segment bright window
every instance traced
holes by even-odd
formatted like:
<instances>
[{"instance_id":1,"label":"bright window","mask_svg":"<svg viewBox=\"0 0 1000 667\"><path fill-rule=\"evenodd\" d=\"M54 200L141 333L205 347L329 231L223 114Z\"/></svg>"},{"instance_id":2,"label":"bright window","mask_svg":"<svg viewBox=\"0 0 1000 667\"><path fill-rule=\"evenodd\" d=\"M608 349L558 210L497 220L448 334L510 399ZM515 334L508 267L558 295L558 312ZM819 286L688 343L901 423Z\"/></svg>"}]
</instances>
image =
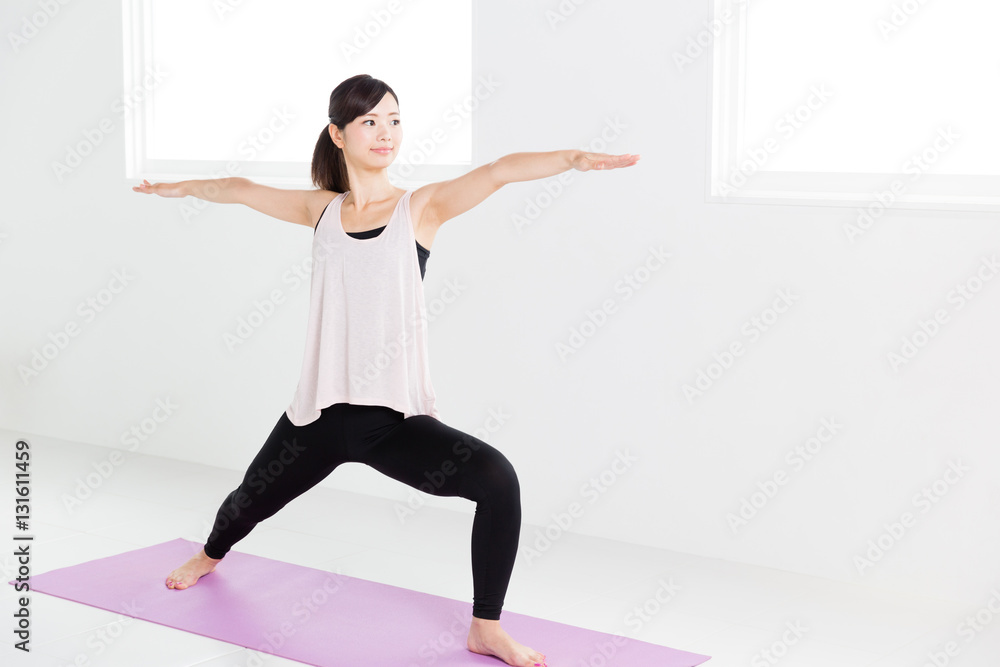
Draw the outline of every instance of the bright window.
<instances>
[{"instance_id":1,"label":"bright window","mask_svg":"<svg viewBox=\"0 0 1000 667\"><path fill-rule=\"evenodd\" d=\"M124 18L126 117L126 177L171 180L239 175L265 182L309 189L311 159L317 139L328 123L329 94L343 80L363 72L386 82L398 95L404 132L400 152L389 171L394 182L404 187L460 175L473 163L474 111L493 88L472 79L472 0L384 0L251 2L246 0L123 0Z\"/></svg>"},{"instance_id":2,"label":"bright window","mask_svg":"<svg viewBox=\"0 0 1000 667\"><path fill-rule=\"evenodd\" d=\"M712 149L708 197L710 201L826 205L857 205L881 199L901 208L990 211L1000 210L1000 128L999 43L994 34L1000 19L1000 3L990 0L877 0L840 0L834 3L815 0L714 0L716 24L723 26L714 42Z\"/></svg>"}]
</instances>

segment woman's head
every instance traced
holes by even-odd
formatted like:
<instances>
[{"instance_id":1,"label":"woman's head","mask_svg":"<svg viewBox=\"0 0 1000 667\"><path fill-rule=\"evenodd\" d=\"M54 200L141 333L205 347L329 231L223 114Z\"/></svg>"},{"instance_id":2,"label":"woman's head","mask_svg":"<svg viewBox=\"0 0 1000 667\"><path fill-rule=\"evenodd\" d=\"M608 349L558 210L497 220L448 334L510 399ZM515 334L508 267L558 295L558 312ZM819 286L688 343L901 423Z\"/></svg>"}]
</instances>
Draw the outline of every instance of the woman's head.
<instances>
[{"instance_id":1,"label":"woman's head","mask_svg":"<svg viewBox=\"0 0 1000 667\"><path fill-rule=\"evenodd\" d=\"M316 144L312 164L312 179L317 188L339 192L349 191L350 186L346 161L350 159L353 164L374 168L387 167L393 160L398 152L401 133L398 99L392 89L385 83L366 74L360 74L341 82L331 93L329 108L329 124L323 130ZM381 146L391 147L391 152L384 154L374 151Z\"/></svg>"}]
</instances>

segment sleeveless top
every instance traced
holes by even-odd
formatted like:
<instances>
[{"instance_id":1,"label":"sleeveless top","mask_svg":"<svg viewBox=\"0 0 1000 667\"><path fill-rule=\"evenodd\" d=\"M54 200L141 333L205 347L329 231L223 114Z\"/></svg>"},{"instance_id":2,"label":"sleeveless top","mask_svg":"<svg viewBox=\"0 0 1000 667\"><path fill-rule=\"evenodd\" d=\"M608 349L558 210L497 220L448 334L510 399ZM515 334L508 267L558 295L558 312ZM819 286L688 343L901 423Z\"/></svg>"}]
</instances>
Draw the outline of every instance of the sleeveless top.
<instances>
[{"instance_id":1,"label":"sleeveless top","mask_svg":"<svg viewBox=\"0 0 1000 667\"><path fill-rule=\"evenodd\" d=\"M323 212L314 231L309 313L304 356L299 382L286 413L293 425L303 426L319 419L322 409L336 403L386 406L401 412L405 418L423 413L440 419L429 371L426 314L422 284L425 257L421 260L412 248L430 253L415 241L409 205L413 190L407 190L397 203L388 223L370 238L358 238L344 231L339 212L349 190L335 197Z\"/></svg>"}]
</instances>

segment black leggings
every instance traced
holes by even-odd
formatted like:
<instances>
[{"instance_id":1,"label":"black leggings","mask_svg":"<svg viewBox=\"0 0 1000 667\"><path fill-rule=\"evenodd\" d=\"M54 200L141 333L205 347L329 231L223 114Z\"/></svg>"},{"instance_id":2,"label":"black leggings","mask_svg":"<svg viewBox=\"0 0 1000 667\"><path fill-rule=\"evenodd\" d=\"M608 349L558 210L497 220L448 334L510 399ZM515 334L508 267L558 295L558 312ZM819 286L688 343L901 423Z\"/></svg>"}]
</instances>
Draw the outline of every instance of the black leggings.
<instances>
[{"instance_id":1,"label":"black leggings","mask_svg":"<svg viewBox=\"0 0 1000 667\"><path fill-rule=\"evenodd\" d=\"M275 514L290 501L316 485L343 462L362 462L396 480L436 496L458 496L477 502L472 530L471 551L474 590L473 616L484 619L499 620L518 545L521 516L519 483L511 462L498 450L474 436L468 435L428 415L415 415L405 419L402 413L388 407L336 403L322 410L319 419L302 427L293 425L284 412L247 470L241 484L223 501L204 549L209 558L222 558L234 544L250 533L257 523Z\"/></svg>"}]
</instances>

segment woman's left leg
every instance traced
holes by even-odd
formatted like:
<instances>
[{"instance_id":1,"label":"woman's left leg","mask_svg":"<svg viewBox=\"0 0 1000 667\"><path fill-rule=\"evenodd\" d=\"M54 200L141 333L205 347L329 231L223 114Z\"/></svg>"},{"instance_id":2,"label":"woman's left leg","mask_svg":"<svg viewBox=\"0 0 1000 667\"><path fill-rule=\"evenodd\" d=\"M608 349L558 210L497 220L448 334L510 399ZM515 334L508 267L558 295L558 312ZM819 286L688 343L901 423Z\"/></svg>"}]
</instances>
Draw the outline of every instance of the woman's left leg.
<instances>
[{"instance_id":1,"label":"woman's left leg","mask_svg":"<svg viewBox=\"0 0 1000 667\"><path fill-rule=\"evenodd\" d=\"M483 441L449 426L428 415L415 415L406 419L366 446L357 456L358 460L403 483L436 496L459 496L476 502L471 544L472 567L474 587L473 616L482 619L499 620L518 547L521 514L519 482L512 464L500 451Z\"/></svg>"}]
</instances>

